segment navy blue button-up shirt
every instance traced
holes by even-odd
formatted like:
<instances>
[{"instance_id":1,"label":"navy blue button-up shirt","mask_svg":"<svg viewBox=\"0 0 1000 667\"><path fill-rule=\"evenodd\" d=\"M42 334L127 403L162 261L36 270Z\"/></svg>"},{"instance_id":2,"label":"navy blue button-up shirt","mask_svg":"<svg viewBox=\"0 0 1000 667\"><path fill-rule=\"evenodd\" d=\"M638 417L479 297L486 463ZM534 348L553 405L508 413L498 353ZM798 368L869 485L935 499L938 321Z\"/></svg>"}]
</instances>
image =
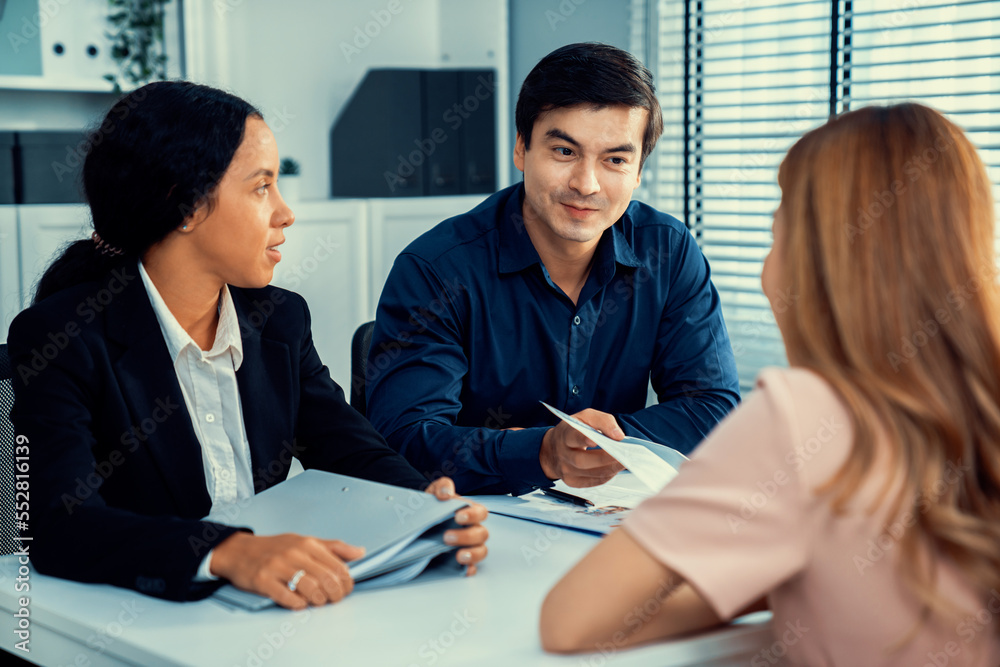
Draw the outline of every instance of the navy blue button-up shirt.
<instances>
[{"instance_id":1,"label":"navy blue button-up shirt","mask_svg":"<svg viewBox=\"0 0 1000 667\"><path fill-rule=\"evenodd\" d=\"M735 360L707 262L683 223L636 201L631 203L620 220L602 234L591 271L575 305L551 279L525 230L522 216L523 186L518 184L495 194L468 213L446 220L410 244L396 259L379 301L367 372L368 417L388 442L429 478L447 474L455 480L459 493L520 493L551 483L540 468L539 450L544 432L557 422L540 400L571 414L590 407L614 415L625 432L688 452L740 401ZM658 404L646 408L649 381L657 394Z\"/></svg>"}]
</instances>

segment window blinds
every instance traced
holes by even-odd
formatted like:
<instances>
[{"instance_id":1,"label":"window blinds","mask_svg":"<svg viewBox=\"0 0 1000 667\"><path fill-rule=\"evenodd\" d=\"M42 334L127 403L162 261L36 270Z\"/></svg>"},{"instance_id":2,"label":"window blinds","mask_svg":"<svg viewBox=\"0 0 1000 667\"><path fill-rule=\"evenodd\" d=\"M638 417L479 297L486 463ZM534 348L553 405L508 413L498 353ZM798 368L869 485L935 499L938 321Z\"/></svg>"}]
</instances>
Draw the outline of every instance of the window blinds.
<instances>
[{"instance_id":1,"label":"window blinds","mask_svg":"<svg viewBox=\"0 0 1000 667\"><path fill-rule=\"evenodd\" d=\"M633 30L634 49L654 70L665 123L664 135L646 166L646 188L654 205L685 220L711 264L735 352L742 386L748 389L761 366L786 364L782 342L759 282L760 271L771 242L771 215L781 199L775 176L783 155L802 133L825 122L829 115L861 106L915 100L941 110L966 130L988 166L998 201L1000 176L1000 0L972 0L945 4L927 0L795 0L634 0L633 21L645 21L645 31Z\"/></svg>"}]
</instances>

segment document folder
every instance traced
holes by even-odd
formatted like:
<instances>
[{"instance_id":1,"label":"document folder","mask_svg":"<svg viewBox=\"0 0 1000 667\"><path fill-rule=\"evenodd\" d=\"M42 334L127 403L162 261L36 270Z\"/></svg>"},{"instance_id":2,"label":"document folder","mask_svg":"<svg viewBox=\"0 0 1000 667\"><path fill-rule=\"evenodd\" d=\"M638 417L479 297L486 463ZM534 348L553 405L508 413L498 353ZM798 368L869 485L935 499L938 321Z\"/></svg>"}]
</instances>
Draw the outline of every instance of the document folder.
<instances>
[{"instance_id":1,"label":"document folder","mask_svg":"<svg viewBox=\"0 0 1000 667\"><path fill-rule=\"evenodd\" d=\"M366 548L365 557L348 563L349 572L356 582L355 591L400 583L416 577L435 556L458 549L443 543L445 529L457 527L453 520L454 513L468 504L458 499L442 501L427 493L347 476L309 469L254 496L231 521L231 525L249 527L258 535L294 533L325 539L335 539ZM214 598L229 605L247 609L260 609L274 604L269 599L226 585L215 592Z\"/></svg>"}]
</instances>

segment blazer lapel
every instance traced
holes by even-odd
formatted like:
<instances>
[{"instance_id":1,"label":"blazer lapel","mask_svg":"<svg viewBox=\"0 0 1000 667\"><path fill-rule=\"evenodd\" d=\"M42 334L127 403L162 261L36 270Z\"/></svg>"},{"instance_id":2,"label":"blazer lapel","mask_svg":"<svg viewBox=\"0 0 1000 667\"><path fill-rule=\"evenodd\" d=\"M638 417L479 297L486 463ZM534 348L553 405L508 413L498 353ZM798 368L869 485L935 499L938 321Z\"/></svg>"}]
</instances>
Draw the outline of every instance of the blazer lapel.
<instances>
[{"instance_id":1,"label":"blazer lapel","mask_svg":"<svg viewBox=\"0 0 1000 667\"><path fill-rule=\"evenodd\" d=\"M156 463L179 516L197 519L207 515L211 508L211 501L207 488L201 450L160 328L137 268L122 271L130 278L121 294L109 305L107 319L109 336L122 346L122 353L115 363L115 369L133 426L140 427L146 439L143 446Z\"/></svg>"},{"instance_id":2,"label":"blazer lapel","mask_svg":"<svg viewBox=\"0 0 1000 667\"><path fill-rule=\"evenodd\" d=\"M243 410L243 417L250 448L255 493L270 487L286 478L291 458L297 454L294 439L294 410L291 354L288 345L261 334L268 322L267 316L252 304L242 290L229 286L239 320L243 349L243 362L237 373L237 378Z\"/></svg>"}]
</instances>

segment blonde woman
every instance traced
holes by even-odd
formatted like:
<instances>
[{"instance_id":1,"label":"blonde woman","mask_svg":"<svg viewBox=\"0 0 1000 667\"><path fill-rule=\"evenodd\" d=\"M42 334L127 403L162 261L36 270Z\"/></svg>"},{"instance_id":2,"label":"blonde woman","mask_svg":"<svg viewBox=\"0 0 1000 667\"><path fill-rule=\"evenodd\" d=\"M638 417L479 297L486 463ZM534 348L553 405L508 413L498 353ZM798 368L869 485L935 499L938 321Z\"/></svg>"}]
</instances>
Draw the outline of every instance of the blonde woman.
<instances>
[{"instance_id":1,"label":"blonde woman","mask_svg":"<svg viewBox=\"0 0 1000 667\"><path fill-rule=\"evenodd\" d=\"M721 623L749 609L771 607L776 641L754 664L775 664L780 657L804 665L999 665L1000 657L1000 308L994 252L993 204L984 167L963 132L938 113L915 103L850 111L802 137L788 153L778 175L783 197L773 220L774 243L761 278L786 346L791 368L764 370L748 400L712 433L673 483L640 507L563 578L548 595L541 612L541 642L550 651L592 651L650 641Z\"/></svg>"}]
</instances>

